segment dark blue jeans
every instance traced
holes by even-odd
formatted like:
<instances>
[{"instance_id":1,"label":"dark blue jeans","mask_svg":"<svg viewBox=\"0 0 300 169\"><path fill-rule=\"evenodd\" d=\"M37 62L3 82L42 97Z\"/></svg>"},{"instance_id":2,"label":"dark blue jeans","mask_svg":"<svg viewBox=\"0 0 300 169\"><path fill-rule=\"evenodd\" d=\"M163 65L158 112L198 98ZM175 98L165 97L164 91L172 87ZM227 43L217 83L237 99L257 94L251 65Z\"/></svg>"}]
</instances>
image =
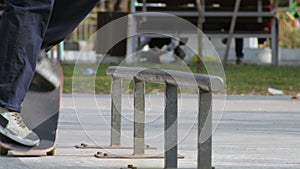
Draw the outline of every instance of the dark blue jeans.
<instances>
[{"instance_id":1,"label":"dark blue jeans","mask_svg":"<svg viewBox=\"0 0 300 169\"><path fill-rule=\"evenodd\" d=\"M0 23L0 106L10 110L20 112L21 106L33 77L40 50L56 44L65 39L77 26L87 14L91 11L98 1L99 0L6 0L6 4L7 8L2 17Z\"/></svg>"}]
</instances>

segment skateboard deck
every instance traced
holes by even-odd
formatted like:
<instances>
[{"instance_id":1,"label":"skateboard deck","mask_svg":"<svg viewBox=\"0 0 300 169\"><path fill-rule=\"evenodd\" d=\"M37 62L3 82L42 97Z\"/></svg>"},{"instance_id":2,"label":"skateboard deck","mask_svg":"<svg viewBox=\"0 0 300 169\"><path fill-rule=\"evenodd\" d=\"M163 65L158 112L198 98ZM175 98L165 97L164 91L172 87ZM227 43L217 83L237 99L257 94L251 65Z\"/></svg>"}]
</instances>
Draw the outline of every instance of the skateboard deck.
<instances>
[{"instance_id":1,"label":"skateboard deck","mask_svg":"<svg viewBox=\"0 0 300 169\"><path fill-rule=\"evenodd\" d=\"M36 154L45 153L48 155L55 155L55 144L57 129L60 107L61 95L62 91L62 73L60 65L49 60L43 62L47 62L48 66L43 68L53 71L52 76L57 76L61 81L61 83L59 87L50 90L49 85L44 85L47 80L51 80L51 78L43 77L37 73L36 74L28 92L23 103L22 108L21 115L24 121L28 127L37 133L41 140L39 145L34 147L24 146L11 140L8 138L0 134L0 147L1 155L8 155L8 150L12 150L18 152L24 152L32 154Z\"/></svg>"}]
</instances>

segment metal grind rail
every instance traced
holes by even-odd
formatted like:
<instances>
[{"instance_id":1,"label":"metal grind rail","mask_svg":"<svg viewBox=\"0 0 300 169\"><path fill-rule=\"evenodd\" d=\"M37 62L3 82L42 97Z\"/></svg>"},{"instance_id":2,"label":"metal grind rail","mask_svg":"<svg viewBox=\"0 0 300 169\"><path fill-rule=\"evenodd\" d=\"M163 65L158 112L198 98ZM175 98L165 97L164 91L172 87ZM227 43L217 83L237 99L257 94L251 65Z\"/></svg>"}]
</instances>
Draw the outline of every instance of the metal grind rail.
<instances>
[{"instance_id":1,"label":"metal grind rail","mask_svg":"<svg viewBox=\"0 0 300 169\"><path fill-rule=\"evenodd\" d=\"M178 150L178 129L177 118L178 112L177 108L178 86L186 86L192 88L197 88L199 92L198 123L198 169L211 169L212 141L211 132L212 134L212 117L211 115L212 93L218 92L222 91L224 84L223 80L219 77L202 74L198 74L169 70L153 69L134 67L130 67L112 66L107 69L107 75L112 76L112 83L111 134L111 146L120 146L121 142L121 111L122 79L129 79L134 81L134 141L133 154L130 158L148 158L145 154L144 129L145 131L145 82L164 83L165 85L165 97L164 140L165 153L163 157L165 161L165 168L177 168ZM205 131L210 133L210 136L206 141L202 142L199 140L201 133ZM107 154L103 156L103 158L110 158ZM117 158L115 156L111 158ZM101 152L99 156L101 157Z\"/></svg>"}]
</instances>

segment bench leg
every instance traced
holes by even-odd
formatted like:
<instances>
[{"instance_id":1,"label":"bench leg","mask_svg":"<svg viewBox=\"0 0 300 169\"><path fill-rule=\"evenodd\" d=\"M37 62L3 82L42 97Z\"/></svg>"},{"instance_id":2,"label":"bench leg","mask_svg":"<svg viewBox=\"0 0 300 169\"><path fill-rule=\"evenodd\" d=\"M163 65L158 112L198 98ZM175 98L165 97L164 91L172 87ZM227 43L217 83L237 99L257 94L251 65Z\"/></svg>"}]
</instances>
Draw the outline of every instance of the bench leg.
<instances>
[{"instance_id":1,"label":"bench leg","mask_svg":"<svg viewBox=\"0 0 300 169\"><path fill-rule=\"evenodd\" d=\"M116 147L120 146L121 141L120 137L121 135L121 99L122 91L121 93L122 87L121 79L117 78L113 78L112 81L112 93L111 98L112 96L111 109L111 146Z\"/></svg>"},{"instance_id":2,"label":"bench leg","mask_svg":"<svg viewBox=\"0 0 300 169\"><path fill-rule=\"evenodd\" d=\"M212 113L211 108L212 94L203 90L199 89L200 90L199 95L199 104L198 125L198 159L197 166L198 164L198 169L211 169L212 167Z\"/></svg>"},{"instance_id":3,"label":"bench leg","mask_svg":"<svg viewBox=\"0 0 300 169\"><path fill-rule=\"evenodd\" d=\"M145 100L144 93L145 83L142 81L135 79L134 80L134 155L144 155L145 151L144 150L144 144L145 146L144 140L145 120Z\"/></svg>"},{"instance_id":4,"label":"bench leg","mask_svg":"<svg viewBox=\"0 0 300 169\"><path fill-rule=\"evenodd\" d=\"M279 38L277 37L279 37L278 32L279 34L278 29L277 19L275 18L272 19L271 34L271 40L272 56L272 64L275 65L279 65L280 63L279 51L278 42Z\"/></svg>"},{"instance_id":5,"label":"bench leg","mask_svg":"<svg viewBox=\"0 0 300 169\"><path fill-rule=\"evenodd\" d=\"M177 143L177 132L178 128L177 119L177 86L166 84L166 88L165 109L165 123L164 127L165 141L165 169L176 168L177 168L177 154L178 150Z\"/></svg>"}]
</instances>

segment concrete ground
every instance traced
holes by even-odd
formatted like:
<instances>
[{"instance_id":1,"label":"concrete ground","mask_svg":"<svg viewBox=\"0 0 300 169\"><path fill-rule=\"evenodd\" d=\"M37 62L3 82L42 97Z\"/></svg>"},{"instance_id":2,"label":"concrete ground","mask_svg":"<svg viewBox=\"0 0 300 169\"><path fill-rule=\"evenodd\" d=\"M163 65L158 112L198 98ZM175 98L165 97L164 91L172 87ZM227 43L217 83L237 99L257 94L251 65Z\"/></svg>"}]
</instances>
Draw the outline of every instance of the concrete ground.
<instances>
[{"instance_id":1,"label":"concrete ground","mask_svg":"<svg viewBox=\"0 0 300 169\"><path fill-rule=\"evenodd\" d=\"M275 96L271 97L263 96L228 96L223 114L217 114L214 125L215 129L213 136L213 165L218 169L300 169L300 100L292 100L287 96ZM64 95L62 105L59 123L59 131L57 139L57 155L53 157L26 155L15 152L10 152L9 156L4 156L0 157L0 168L2 169L52 168L83 169L126 168L127 164L132 164L140 168L163 168L163 159L98 159L93 156L98 150L110 154L131 154L133 150L91 149L77 149L73 146L83 143L94 145L108 146L110 143L110 95L100 95L76 94L72 95ZM186 158L179 160L179 168L196 168L196 143L197 125L195 121L197 109L197 96L188 95L180 96L179 103L179 154ZM146 112L146 144L152 147L156 147L158 150L147 150L145 154L154 155L158 155L163 153L163 95L147 95ZM132 119L133 115L132 110L132 96L125 95L123 99L122 138L122 146L132 146ZM215 105L214 109L218 112L223 109L222 102L222 97L217 96L214 100Z\"/></svg>"}]
</instances>

